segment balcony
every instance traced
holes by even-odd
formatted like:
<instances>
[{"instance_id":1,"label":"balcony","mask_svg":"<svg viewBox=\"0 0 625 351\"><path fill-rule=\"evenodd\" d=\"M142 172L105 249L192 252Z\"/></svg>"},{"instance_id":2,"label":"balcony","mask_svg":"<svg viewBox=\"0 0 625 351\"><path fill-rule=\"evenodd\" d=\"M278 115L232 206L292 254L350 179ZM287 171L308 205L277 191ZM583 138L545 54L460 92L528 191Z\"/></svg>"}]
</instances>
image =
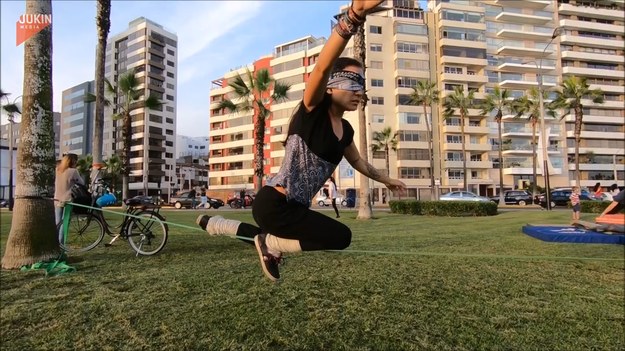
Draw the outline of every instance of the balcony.
<instances>
[{"instance_id":1,"label":"balcony","mask_svg":"<svg viewBox=\"0 0 625 351\"><path fill-rule=\"evenodd\" d=\"M495 4L500 6L509 7L529 8L534 9L541 10L550 5L552 1L548 0L525 0L521 1L515 0L494 0Z\"/></svg>"},{"instance_id":2,"label":"balcony","mask_svg":"<svg viewBox=\"0 0 625 351\"><path fill-rule=\"evenodd\" d=\"M625 94L625 90L623 86L616 85L596 84L589 84L589 88L592 89L600 89L605 93L616 93Z\"/></svg>"},{"instance_id":3,"label":"balcony","mask_svg":"<svg viewBox=\"0 0 625 351\"><path fill-rule=\"evenodd\" d=\"M441 57L441 64L445 65L446 64L454 65L471 66L484 67L488 65L487 59L473 58L464 57L456 56L451 56L447 55Z\"/></svg>"},{"instance_id":4,"label":"balcony","mask_svg":"<svg viewBox=\"0 0 625 351\"><path fill-rule=\"evenodd\" d=\"M499 85L501 88L510 89L527 89L533 87L538 87L538 81L519 80L507 79L500 82ZM554 83L549 83L543 82L542 86L546 88L550 87L554 87L557 85Z\"/></svg>"},{"instance_id":5,"label":"balcony","mask_svg":"<svg viewBox=\"0 0 625 351\"><path fill-rule=\"evenodd\" d=\"M619 63L623 64L625 57L621 56L608 54L594 53L579 51L562 51L562 58L568 59L590 61L602 62L615 63Z\"/></svg>"},{"instance_id":6,"label":"balcony","mask_svg":"<svg viewBox=\"0 0 625 351\"><path fill-rule=\"evenodd\" d=\"M493 168L492 161L472 161L468 160L467 163L467 168L472 169L489 169ZM459 169L463 168L463 160L445 160L444 167L450 169Z\"/></svg>"},{"instance_id":7,"label":"balcony","mask_svg":"<svg viewBox=\"0 0 625 351\"><path fill-rule=\"evenodd\" d=\"M560 43L564 45L575 45L580 46L602 48L609 49L622 50L624 45L624 40L602 38L596 37L589 37L576 35L566 34L561 36L560 37Z\"/></svg>"},{"instance_id":8,"label":"balcony","mask_svg":"<svg viewBox=\"0 0 625 351\"><path fill-rule=\"evenodd\" d=\"M485 135L490 134L490 128L488 127L476 126L470 126L466 125L465 128L465 132L466 134L477 135L481 135L479 134ZM461 129L460 125L444 125L442 128L442 132L445 133L449 133L456 134L461 133Z\"/></svg>"},{"instance_id":9,"label":"balcony","mask_svg":"<svg viewBox=\"0 0 625 351\"><path fill-rule=\"evenodd\" d=\"M624 32L624 25L618 25L602 23L591 22L576 20L564 19L560 21L560 27L580 29L591 29L598 32L616 34L618 35Z\"/></svg>"},{"instance_id":10,"label":"balcony","mask_svg":"<svg viewBox=\"0 0 625 351\"><path fill-rule=\"evenodd\" d=\"M471 83L479 83L484 84L488 83L488 77L484 75L480 74L468 74L446 73L442 73L440 76L442 81L446 82L449 81L453 81Z\"/></svg>"},{"instance_id":11,"label":"balcony","mask_svg":"<svg viewBox=\"0 0 625 351\"><path fill-rule=\"evenodd\" d=\"M505 29L501 29L497 34L497 38L506 39L532 40L538 41L549 40L553 34L551 33L538 32L530 31L519 30Z\"/></svg>"},{"instance_id":12,"label":"balcony","mask_svg":"<svg viewBox=\"0 0 625 351\"><path fill-rule=\"evenodd\" d=\"M581 138L586 139L599 139L603 140L610 139L623 140L623 132L615 132L593 131L581 131ZM566 138L574 138L574 131L566 131Z\"/></svg>"},{"instance_id":13,"label":"balcony","mask_svg":"<svg viewBox=\"0 0 625 351\"><path fill-rule=\"evenodd\" d=\"M624 116L608 116L584 114L583 121L586 123L591 123L612 124L623 124L625 120ZM575 118L574 114L570 114L565 117L565 122L574 122Z\"/></svg>"},{"instance_id":14,"label":"balcony","mask_svg":"<svg viewBox=\"0 0 625 351\"><path fill-rule=\"evenodd\" d=\"M498 15L496 17L497 20L503 22L520 23L540 25L545 25L553 19L551 17L547 17L531 15L524 14L511 12L507 11L503 11Z\"/></svg>"},{"instance_id":15,"label":"balcony","mask_svg":"<svg viewBox=\"0 0 625 351\"><path fill-rule=\"evenodd\" d=\"M448 46L468 48L474 48L487 50L487 46L486 41L476 41L464 40L444 38L440 40L440 45L443 46Z\"/></svg>"},{"instance_id":16,"label":"balcony","mask_svg":"<svg viewBox=\"0 0 625 351\"><path fill-rule=\"evenodd\" d=\"M589 76L602 77L623 77L624 72L622 71L606 69L591 68L583 67L576 67L568 66L562 68L563 75Z\"/></svg>"},{"instance_id":17,"label":"balcony","mask_svg":"<svg viewBox=\"0 0 625 351\"><path fill-rule=\"evenodd\" d=\"M468 151L492 151L492 146L489 144L483 143L485 144L478 144L466 143L465 146L465 150ZM460 143L451 143L445 142L447 143L443 143L443 149L446 151L461 151L462 149L462 144Z\"/></svg>"},{"instance_id":18,"label":"balcony","mask_svg":"<svg viewBox=\"0 0 625 351\"><path fill-rule=\"evenodd\" d=\"M499 65L498 68L499 71L509 72L522 73L535 73L538 69L536 64L532 63L518 63L504 62ZM547 66L543 65L542 72L555 70L556 66Z\"/></svg>"},{"instance_id":19,"label":"balcony","mask_svg":"<svg viewBox=\"0 0 625 351\"><path fill-rule=\"evenodd\" d=\"M526 56L540 58L538 57L548 56L554 53L552 45L546 50L543 56L543 49L515 46L505 45L500 47L497 51L497 55L514 56Z\"/></svg>"},{"instance_id":20,"label":"balcony","mask_svg":"<svg viewBox=\"0 0 625 351\"><path fill-rule=\"evenodd\" d=\"M612 20L619 21L623 20L623 9L617 9L615 4L615 9L602 8L586 6L577 6L570 4L560 4L558 9L559 13L566 15L582 15L591 17L596 18Z\"/></svg>"}]
</instances>

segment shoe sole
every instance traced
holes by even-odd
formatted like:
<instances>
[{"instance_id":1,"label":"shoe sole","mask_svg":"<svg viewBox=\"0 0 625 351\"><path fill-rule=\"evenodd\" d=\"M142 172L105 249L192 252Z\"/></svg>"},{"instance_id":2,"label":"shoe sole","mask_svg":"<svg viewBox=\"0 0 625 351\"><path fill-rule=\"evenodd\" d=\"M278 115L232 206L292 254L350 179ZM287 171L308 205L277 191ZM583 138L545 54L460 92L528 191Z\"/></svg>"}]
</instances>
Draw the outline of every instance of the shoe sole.
<instances>
[{"instance_id":1,"label":"shoe sole","mask_svg":"<svg viewBox=\"0 0 625 351\"><path fill-rule=\"evenodd\" d=\"M263 272L266 276L268 278L273 282L277 282L280 280L276 278L266 269L266 267L264 257L259 240L260 240L258 235L257 234L254 238L254 240L255 246L258 254Z\"/></svg>"}]
</instances>

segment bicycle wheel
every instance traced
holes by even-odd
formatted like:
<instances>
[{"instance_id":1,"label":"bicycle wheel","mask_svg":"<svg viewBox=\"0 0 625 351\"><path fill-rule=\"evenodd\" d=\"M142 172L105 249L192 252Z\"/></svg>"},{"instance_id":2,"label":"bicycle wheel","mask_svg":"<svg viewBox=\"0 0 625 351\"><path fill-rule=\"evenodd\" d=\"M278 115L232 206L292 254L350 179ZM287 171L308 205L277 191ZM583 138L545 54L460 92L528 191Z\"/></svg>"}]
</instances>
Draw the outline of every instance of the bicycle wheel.
<instances>
[{"instance_id":1,"label":"bicycle wheel","mask_svg":"<svg viewBox=\"0 0 625 351\"><path fill-rule=\"evenodd\" d=\"M128 224L126 233L128 237L129 244L138 254L145 255L153 255L159 252L166 244L168 236L168 227L161 215L153 211L143 211L136 214Z\"/></svg>"},{"instance_id":2,"label":"bicycle wheel","mask_svg":"<svg viewBox=\"0 0 625 351\"><path fill-rule=\"evenodd\" d=\"M74 214L72 213L69 221L67 234L64 243L60 244L61 248L66 252L83 252L88 251L94 248L102 241L105 232L103 224L99 218L91 214ZM57 233L61 230L62 222L57 227Z\"/></svg>"}]
</instances>

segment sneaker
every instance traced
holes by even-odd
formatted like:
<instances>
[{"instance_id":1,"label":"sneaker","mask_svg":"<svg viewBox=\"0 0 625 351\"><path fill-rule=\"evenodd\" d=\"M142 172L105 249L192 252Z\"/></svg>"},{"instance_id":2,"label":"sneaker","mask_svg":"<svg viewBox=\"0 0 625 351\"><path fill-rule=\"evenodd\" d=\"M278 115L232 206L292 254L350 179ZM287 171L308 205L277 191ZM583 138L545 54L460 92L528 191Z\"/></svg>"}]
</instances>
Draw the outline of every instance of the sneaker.
<instances>
[{"instance_id":1,"label":"sneaker","mask_svg":"<svg viewBox=\"0 0 625 351\"><path fill-rule=\"evenodd\" d=\"M203 215L199 215L196 220L196 224L200 226L203 230L206 230L206 228L211 217L219 218L224 218L221 216L213 216Z\"/></svg>"},{"instance_id":2,"label":"sneaker","mask_svg":"<svg viewBox=\"0 0 625 351\"><path fill-rule=\"evenodd\" d=\"M276 282L280 279L279 266L281 264L282 260L281 256L279 257L274 256L268 252L266 244L265 245L266 234L259 234L254 237L254 241L260 260L262 269L264 273L271 281Z\"/></svg>"}]
</instances>

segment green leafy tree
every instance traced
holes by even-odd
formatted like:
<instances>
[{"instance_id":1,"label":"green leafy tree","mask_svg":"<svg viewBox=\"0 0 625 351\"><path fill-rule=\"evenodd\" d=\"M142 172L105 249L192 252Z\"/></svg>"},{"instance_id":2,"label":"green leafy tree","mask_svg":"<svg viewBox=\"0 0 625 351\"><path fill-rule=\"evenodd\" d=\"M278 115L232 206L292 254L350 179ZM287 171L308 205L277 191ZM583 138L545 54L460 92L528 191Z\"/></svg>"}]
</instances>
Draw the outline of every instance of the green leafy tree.
<instances>
[{"instance_id":1,"label":"green leafy tree","mask_svg":"<svg viewBox=\"0 0 625 351\"><path fill-rule=\"evenodd\" d=\"M128 198L128 186L130 170L131 142L132 132L131 123L132 121L131 112L141 108L150 109L156 109L163 105L163 102L153 95L145 96L145 88L139 88L141 82L136 76L134 69L120 75L118 79L117 85L113 85L108 79L104 79L105 86L107 91L112 97L116 98L117 103L112 103L111 100L105 100L105 105L111 107L113 111L113 120L122 120L122 142L123 146L122 159L122 178L123 182L122 189L122 196L124 199ZM91 102L96 101L96 97L90 93L84 101Z\"/></svg>"},{"instance_id":2,"label":"green leafy tree","mask_svg":"<svg viewBox=\"0 0 625 351\"><path fill-rule=\"evenodd\" d=\"M373 132L373 143L369 146L371 146L372 151L376 152L380 151L384 151L385 155L385 162L387 173L387 175L390 175L390 166L389 162L390 150L397 151L398 137L397 139L398 134L397 132L393 133L391 127L386 127L380 132Z\"/></svg>"},{"instance_id":3,"label":"green leafy tree","mask_svg":"<svg viewBox=\"0 0 625 351\"><path fill-rule=\"evenodd\" d=\"M535 197L537 189L537 149L537 126L540 120L540 112L539 91L535 87L528 90L525 95L515 99L513 102L513 109L515 113L515 118L520 118L525 116L529 119L532 131L532 157L533 179L532 193ZM556 114L552 103L544 104L546 110L546 114L554 118ZM548 92L543 91L543 100L548 100Z\"/></svg>"},{"instance_id":4,"label":"green leafy tree","mask_svg":"<svg viewBox=\"0 0 625 351\"><path fill-rule=\"evenodd\" d=\"M105 160L106 168L106 173L110 179L110 184L115 191L118 189L119 183L119 178L122 173L122 161L117 154L112 154L109 158Z\"/></svg>"},{"instance_id":5,"label":"green leafy tree","mask_svg":"<svg viewBox=\"0 0 625 351\"><path fill-rule=\"evenodd\" d=\"M279 103L288 100L288 93L290 85L281 83L274 80L267 69L259 69L255 75L247 69L245 77L238 74L228 85L232 88L235 99L240 100L239 104L230 99L226 99L220 102L218 109L226 109L233 113L254 111L254 172L256 179L255 189L257 193L261 188L264 175L264 142L267 117L271 116L270 103Z\"/></svg>"},{"instance_id":6,"label":"green leafy tree","mask_svg":"<svg viewBox=\"0 0 625 351\"><path fill-rule=\"evenodd\" d=\"M24 74L22 100L22 122L20 126L20 142L17 157L16 196L11 226L1 264L3 269L16 269L23 266L56 258L61 254L57 238L54 211L54 203L51 198L54 193L55 160L54 149L52 74L52 25L49 25L25 41L24 46ZM52 5L50 0L27 0L25 14L32 15L52 15Z\"/></svg>"},{"instance_id":7,"label":"green leafy tree","mask_svg":"<svg viewBox=\"0 0 625 351\"><path fill-rule=\"evenodd\" d=\"M84 155L79 158L77 162L76 168L82 177L85 182L85 184L91 184L91 177L90 173L92 169L93 160L93 156L90 154L86 155Z\"/></svg>"},{"instance_id":8,"label":"green leafy tree","mask_svg":"<svg viewBox=\"0 0 625 351\"><path fill-rule=\"evenodd\" d=\"M427 112L429 107L431 109L433 105L438 103L440 99L439 96L439 92L436 88L436 83L428 80L419 80L416 86L412 87L413 91L411 94L410 104L421 106L423 107L424 115L426 124L428 148L428 157L430 164L430 176L431 188L434 193L435 187L434 164L433 150L432 128L430 123L431 119Z\"/></svg>"},{"instance_id":9,"label":"green leafy tree","mask_svg":"<svg viewBox=\"0 0 625 351\"><path fill-rule=\"evenodd\" d=\"M604 102L604 96L601 89L590 89L587 79L583 77L569 76L560 84L560 90L556 92L556 98L552 101L555 107L563 110L563 119L573 111L575 118L574 132L575 144L575 175L576 185L580 186L579 153L579 147L583 122L583 116L584 100L588 100L596 104L600 104Z\"/></svg>"},{"instance_id":10,"label":"green leafy tree","mask_svg":"<svg viewBox=\"0 0 625 351\"><path fill-rule=\"evenodd\" d=\"M482 115L489 115L494 112L494 118L498 127L498 137L499 177L499 205L505 205L504 194L503 171L504 164L503 155L502 121L504 113L507 113L513 110L513 101L510 96L510 92L505 89L501 90L499 86L495 86L494 90L487 95L482 105Z\"/></svg>"},{"instance_id":11,"label":"green leafy tree","mask_svg":"<svg viewBox=\"0 0 625 351\"><path fill-rule=\"evenodd\" d=\"M462 141L463 181L464 188L468 191L468 183L466 146L465 120L469 115L469 109L474 108L474 92L470 90L466 96L462 87L456 87L453 93L445 97L443 102L443 106L445 109L443 115L445 119L451 118L457 112L460 116L461 137Z\"/></svg>"}]
</instances>

